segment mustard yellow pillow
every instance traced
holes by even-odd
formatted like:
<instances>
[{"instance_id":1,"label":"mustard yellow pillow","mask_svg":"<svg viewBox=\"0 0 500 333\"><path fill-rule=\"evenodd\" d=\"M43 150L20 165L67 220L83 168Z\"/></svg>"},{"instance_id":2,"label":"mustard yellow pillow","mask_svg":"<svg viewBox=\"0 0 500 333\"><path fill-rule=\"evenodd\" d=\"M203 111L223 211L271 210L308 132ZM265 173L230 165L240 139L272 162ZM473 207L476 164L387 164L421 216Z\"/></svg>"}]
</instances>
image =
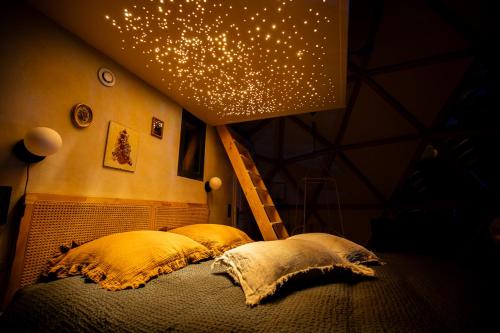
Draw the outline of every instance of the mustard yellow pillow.
<instances>
[{"instance_id":1,"label":"mustard yellow pillow","mask_svg":"<svg viewBox=\"0 0 500 333\"><path fill-rule=\"evenodd\" d=\"M195 224L168 230L170 232L186 236L202 244L212 251L212 256L217 256L221 255L226 251L236 247L253 241L246 233L236 228L230 226L217 224Z\"/></svg>"},{"instance_id":2,"label":"mustard yellow pillow","mask_svg":"<svg viewBox=\"0 0 500 333\"><path fill-rule=\"evenodd\" d=\"M211 252L204 246L187 237L174 233L155 231L133 231L122 233L114 234L100 238L71 249L65 253L60 255L52 260L45 275L49 278L62 278L80 274L97 283L103 288L110 290L120 290L128 288L137 288L142 286L151 279L161 274L165 274L182 268L191 263L210 257Z\"/></svg>"}]
</instances>

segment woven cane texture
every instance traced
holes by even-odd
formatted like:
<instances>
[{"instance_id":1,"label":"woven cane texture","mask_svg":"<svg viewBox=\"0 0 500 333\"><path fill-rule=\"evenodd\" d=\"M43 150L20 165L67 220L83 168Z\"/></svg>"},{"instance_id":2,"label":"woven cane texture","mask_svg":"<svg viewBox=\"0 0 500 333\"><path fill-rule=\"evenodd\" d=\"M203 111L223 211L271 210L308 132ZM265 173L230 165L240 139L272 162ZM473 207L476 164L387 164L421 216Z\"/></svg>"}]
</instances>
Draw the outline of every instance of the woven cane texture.
<instances>
[{"instance_id":1,"label":"woven cane texture","mask_svg":"<svg viewBox=\"0 0 500 333\"><path fill-rule=\"evenodd\" d=\"M156 207L155 216L155 229L158 230L162 228L172 229L175 228L193 224L207 223L208 219L208 209L207 205L187 204L183 206L180 204L177 206L160 206Z\"/></svg>"},{"instance_id":2,"label":"woven cane texture","mask_svg":"<svg viewBox=\"0 0 500 333\"><path fill-rule=\"evenodd\" d=\"M34 194L28 195L27 206L31 206L31 213L23 218L30 225L27 237L24 253L16 253L16 256L24 256L20 278L18 286L23 287L35 283L51 257L58 252L61 245L69 245L71 241L82 242L87 242L110 234L136 230L157 230L161 227L173 228L194 223L208 223L208 209L206 205L200 204L174 203L169 202L115 199L83 198L71 198L53 195Z\"/></svg>"},{"instance_id":3,"label":"woven cane texture","mask_svg":"<svg viewBox=\"0 0 500 333\"><path fill-rule=\"evenodd\" d=\"M151 207L146 205L125 206L116 204L73 202L38 201L33 206L31 225L26 250L23 273L21 279L21 287L35 283L51 256L56 253L61 244L66 244L72 241L87 242L109 234L128 231L149 229L152 212Z\"/></svg>"}]
</instances>

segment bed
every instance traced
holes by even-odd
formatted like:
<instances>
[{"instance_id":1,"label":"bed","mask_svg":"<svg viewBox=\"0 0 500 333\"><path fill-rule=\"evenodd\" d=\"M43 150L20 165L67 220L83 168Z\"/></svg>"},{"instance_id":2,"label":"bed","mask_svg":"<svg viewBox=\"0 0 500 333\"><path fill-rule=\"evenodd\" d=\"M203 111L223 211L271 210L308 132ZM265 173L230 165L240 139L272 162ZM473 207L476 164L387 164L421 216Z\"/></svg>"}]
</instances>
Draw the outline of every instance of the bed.
<instances>
[{"instance_id":1,"label":"bed","mask_svg":"<svg viewBox=\"0 0 500 333\"><path fill-rule=\"evenodd\" d=\"M85 241L115 232L145 229L153 230L208 221L208 211L205 205L35 195L28 195L25 215L21 227L13 269L10 292L13 298L0 320L7 331L74 332L334 332L453 332L484 330L487 324L476 297L465 292L456 279L456 266L439 262L437 258L386 253L379 254L387 265L374 267L377 277L369 280L340 280L333 283L320 278L310 281L287 284L276 294L258 306L250 307L246 305L242 290L226 274L211 271L212 260L202 261L149 281L143 288L110 292L77 276L44 283L35 283L38 275L52 249L72 238ZM439 271L431 282L427 273Z\"/></svg>"}]
</instances>

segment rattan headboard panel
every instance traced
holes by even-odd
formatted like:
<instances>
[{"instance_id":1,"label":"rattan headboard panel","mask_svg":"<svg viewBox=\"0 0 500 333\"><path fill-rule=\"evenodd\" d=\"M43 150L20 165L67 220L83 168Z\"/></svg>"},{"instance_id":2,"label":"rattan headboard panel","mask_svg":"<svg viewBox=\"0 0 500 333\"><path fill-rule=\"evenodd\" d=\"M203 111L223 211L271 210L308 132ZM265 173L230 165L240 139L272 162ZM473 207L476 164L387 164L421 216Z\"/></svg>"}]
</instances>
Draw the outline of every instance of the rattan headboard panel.
<instances>
[{"instance_id":1,"label":"rattan headboard panel","mask_svg":"<svg viewBox=\"0 0 500 333\"><path fill-rule=\"evenodd\" d=\"M57 250L61 244L66 244L71 241L85 242L114 233L136 230L145 230L150 229L152 213L151 206L110 204L100 203L47 201L37 201L33 206L30 230L26 247L24 266L20 284L21 287L32 284L36 281L46 265L48 260Z\"/></svg>"},{"instance_id":2,"label":"rattan headboard panel","mask_svg":"<svg viewBox=\"0 0 500 333\"><path fill-rule=\"evenodd\" d=\"M166 228L170 229L186 225L201 223L207 223L209 213L207 205L195 204L187 204L184 206L178 206L176 207L163 205L156 207L155 216L155 229Z\"/></svg>"},{"instance_id":3,"label":"rattan headboard panel","mask_svg":"<svg viewBox=\"0 0 500 333\"><path fill-rule=\"evenodd\" d=\"M40 194L27 194L25 201L25 213L22 219L16 247L16 252L12 268L10 281L4 304L9 302L14 292L18 289L36 282L48 261L58 250L61 244L68 244L72 241L85 242L113 233L147 229L156 230L163 228L172 228L197 223L208 223L208 207L204 204L181 203L154 201L102 198L95 198Z\"/></svg>"}]
</instances>

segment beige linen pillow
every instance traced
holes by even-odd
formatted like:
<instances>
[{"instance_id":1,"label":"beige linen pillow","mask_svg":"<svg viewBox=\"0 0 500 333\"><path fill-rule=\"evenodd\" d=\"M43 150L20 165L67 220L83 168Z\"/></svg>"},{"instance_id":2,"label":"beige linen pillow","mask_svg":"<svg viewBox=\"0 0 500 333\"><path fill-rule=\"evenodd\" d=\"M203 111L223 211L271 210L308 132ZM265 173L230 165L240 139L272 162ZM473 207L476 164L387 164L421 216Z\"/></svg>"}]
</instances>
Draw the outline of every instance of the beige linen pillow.
<instances>
[{"instance_id":1,"label":"beige linen pillow","mask_svg":"<svg viewBox=\"0 0 500 333\"><path fill-rule=\"evenodd\" d=\"M75 275L82 275L98 284L103 288L110 290L120 290L128 288L137 288L142 286L153 277L180 269L191 263L210 257L210 251L204 246L185 236L172 233L148 230L119 233L106 236L73 248L53 259L50 263L45 275L47 279L62 278Z\"/></svg>"},{"instance_id":2,"label":"beige linen pillow","mask_svg":"<svg viewBox=\"0 0 500 333\"><path fill-rule=\"evenodd\" d=\"M310 241L323 246L330 251L353 263L382 263L378 257L372 252L360 245L344 238L330 234L324 233L306 233L292 236L290 239L298 239Z\"/></svg>"},{"instance_id":3,"label":"beige linen pillow","mask_svg":"<svg viewBox=\"0 0 500 333\"><path fill-rule=\"evenodd\" d=\"M180 234L188 237L202 244L212 251L214 257L222 254L226 251L241 245L249 243L253 241L246 233L236 228L230 226L217 224L194 224L169 230L167 231L170 232Z\"/></svg>"},{"instance_id":4,"label":"beige linen pillow","mask_svg":"<svg viewBox=\"0 0 500 333\"><path fill-rule=\"evenodd\" d=\"M374 276L374 270L361 265L355 265L328 251L324 247L313 242L297 239L280 240L249 243L225 252L222 256L216 258L212 266L212 272L218 272L222 270L231 276L234 281L240 285L243 291L248 305L257 305L265 298L274 294L277 289L293 276L301 274L306 276L311 273L315 275L319 272L327 272L335 270L349 271L357 275L368 276Z\"/></svg>"}]
</instances>

